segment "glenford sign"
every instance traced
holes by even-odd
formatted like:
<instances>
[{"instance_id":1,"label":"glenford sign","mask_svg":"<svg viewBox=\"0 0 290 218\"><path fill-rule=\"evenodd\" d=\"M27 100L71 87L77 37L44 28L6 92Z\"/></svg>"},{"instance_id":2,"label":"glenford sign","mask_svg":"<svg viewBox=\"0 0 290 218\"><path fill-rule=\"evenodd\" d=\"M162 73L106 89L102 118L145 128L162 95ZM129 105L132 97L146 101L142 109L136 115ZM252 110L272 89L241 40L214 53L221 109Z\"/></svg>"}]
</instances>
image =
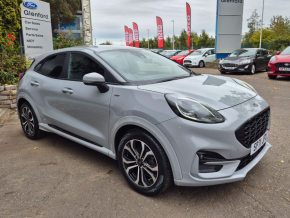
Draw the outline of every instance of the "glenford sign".
<instances>
[{"instance_id":1,"label":"glenford sign","mask_svg":"<svg viewBox=\"0 0 290 218\"><path fill-rule=\"evenodd\" d=\"M22 33L22 37L24 50L27 60L33 60L37 56L49 52L53 51L52 33L51 26L50 4L42 1L34 0L24 1L21 5L20 3L21 9L21 15Z\"/></svg>"}]
</instances>

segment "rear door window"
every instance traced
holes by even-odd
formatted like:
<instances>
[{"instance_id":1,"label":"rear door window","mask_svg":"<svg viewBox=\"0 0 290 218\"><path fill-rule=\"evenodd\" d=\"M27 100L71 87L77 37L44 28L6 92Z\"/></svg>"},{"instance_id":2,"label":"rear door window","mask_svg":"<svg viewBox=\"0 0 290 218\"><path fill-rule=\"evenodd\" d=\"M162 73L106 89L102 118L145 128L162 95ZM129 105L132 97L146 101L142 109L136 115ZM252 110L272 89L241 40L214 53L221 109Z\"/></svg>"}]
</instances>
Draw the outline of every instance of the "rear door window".
<instances>
[{"instance_id":1,"label":"rear door window","mask_svg":"<svg viewBox=\"0 0 290 218\"><path fill-rule=\"evenodd\" d=\"M40 73L46 76L54 78L63 78L64 65L65 61L66 55L64 52L63 54L59 54L50 56L46 59L44 63L39 70ZM36 69L38 66L37 64Z\"/></svg>"}]
</instances>

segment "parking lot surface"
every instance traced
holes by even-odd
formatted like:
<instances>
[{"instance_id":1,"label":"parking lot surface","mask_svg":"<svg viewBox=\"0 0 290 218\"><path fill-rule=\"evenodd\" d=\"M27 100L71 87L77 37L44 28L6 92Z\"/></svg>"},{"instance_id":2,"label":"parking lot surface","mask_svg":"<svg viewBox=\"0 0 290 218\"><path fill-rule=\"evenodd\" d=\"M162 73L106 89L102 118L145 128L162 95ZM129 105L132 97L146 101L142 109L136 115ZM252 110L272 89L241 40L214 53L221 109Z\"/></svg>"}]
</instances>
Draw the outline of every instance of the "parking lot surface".
<instances>
[{"instance_id":1,"label":"parking lot surface","mask_svg":"<svg viewBox=\"0 0 290 218\"><path fill-rule=\"evenodd\" d=\"M70 217L188 217L290 217L290 211L290 78L279 77L275 80L269 80L266 73L260 72L254 75L227 74L227 76L243 80L254 86L259 93L271 106L272 122L269 141L273 146L262 160L247 176L245 180L235 183L206 187L181 187L173 186L163 193L155 197L146 197L135 192L128 186L119 169L117 162L101 154L54 134L49 134L40 140L32 141L26 138L22 130L16 113L0 127L0 218L43 217L55 218ZM200 73L220 75L219 70L194 68L193 71Z\"/></svg>"}]
</instances>

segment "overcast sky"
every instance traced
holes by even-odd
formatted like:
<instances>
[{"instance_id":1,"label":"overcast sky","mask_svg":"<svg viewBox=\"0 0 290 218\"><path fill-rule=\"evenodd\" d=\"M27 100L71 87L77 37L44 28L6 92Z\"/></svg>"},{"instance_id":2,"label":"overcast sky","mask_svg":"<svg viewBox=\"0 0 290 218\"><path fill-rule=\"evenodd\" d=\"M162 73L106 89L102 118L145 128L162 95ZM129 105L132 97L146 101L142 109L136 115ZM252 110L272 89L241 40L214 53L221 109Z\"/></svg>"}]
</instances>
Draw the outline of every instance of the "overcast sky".
<instances>
[{"instance_id":1,"label":"overcast sky","mask_svg":"<svg viewBox=\"0 0 290 218\"><path fill-rule=\"evenodd\" d=\"M91 0L91 1L93 36L97 41L97 45L108 40L116 44L125 44L124 25L126 25L130 28L132 28L132 22L137 22L139 29L140 41L143 37L147 38L148 34L147 29L149 29L149 38L153 37L157 35L156 16L160 16L163 20L165 38L168 35L172 36L173 28L173 23L170 21L174 20L175 35L179 35L182 29L186 29L186 1L191 5L192 15L192 31L200 33L202 29L205 29L213 38L215 34L216 10L216 6L217 0L142 0ZM265 0L265 5L264 24L268 26L271 18L275 15L289 16L290 0ZM242 33L248 31L247 24L247 20L255 9L257 9L259 14L262 15L262 6L263 0L245 0L244 8L243 27Z\"/></svg>"}]
</instances>

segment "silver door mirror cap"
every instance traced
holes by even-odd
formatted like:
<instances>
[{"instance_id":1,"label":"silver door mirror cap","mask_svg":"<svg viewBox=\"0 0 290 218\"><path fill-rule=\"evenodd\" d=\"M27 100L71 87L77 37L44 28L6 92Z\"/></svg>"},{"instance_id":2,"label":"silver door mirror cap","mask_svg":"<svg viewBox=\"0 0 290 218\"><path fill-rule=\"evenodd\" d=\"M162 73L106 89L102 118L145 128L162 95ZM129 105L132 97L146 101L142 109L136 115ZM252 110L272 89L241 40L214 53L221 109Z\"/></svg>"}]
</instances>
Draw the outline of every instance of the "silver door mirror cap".
<instances>
[{"instance_id":1,"label":"silver door mirror cap","mask_svg":"<svg viewBox=\"0 0 290 218\"><path fill-rule=\"evenodd\" d=\"M98 73L94 72L84 75L83 79L83 83L86 85L95 86L97 86L100 92L103 93L107 92L109 90L109 86L106 84L105 79L103 76Z\"/></svg>"}]
</instances>

